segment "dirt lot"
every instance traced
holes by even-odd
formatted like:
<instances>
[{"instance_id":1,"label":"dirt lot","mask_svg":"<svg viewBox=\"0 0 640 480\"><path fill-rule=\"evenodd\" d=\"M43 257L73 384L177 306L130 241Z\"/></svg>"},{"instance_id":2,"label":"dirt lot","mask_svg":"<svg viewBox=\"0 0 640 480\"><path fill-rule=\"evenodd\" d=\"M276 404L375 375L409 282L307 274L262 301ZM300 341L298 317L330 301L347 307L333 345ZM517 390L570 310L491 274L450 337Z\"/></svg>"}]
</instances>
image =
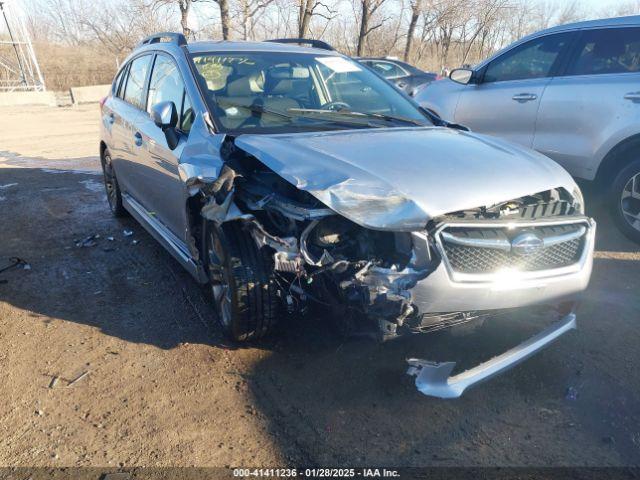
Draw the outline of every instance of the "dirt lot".
<instances>
[{"instance_id":1,"label":"dirt lot","mask_svg":"<svg viewBox=\"0 0 640 480\"><path fill-rule=\"evenodd\" d=\"M579 310L579 329L518 368L449 402L420 395L405 372L405 356L471 362L490 357L541 329L539 325L507 319L492 320L471 336L452 330L378 345L369 341L344 340L332 331L321 313L285 321L277 334L260 346L237 349L225 342L199 287L133 220L117 221L110 216L98 172L98 106L69 109L5 109L0 116L0 268L16 255L27 260L31 269L17 268L0 274L0 332L0 466L151 466L269 466L290 464L422 466L427 465L564 465L640 465L640 356L638 326L640 318L640 252L613 229L604 213L594 212L599 223L598 251L592 283ZM78 247L75 242L99 233L95 246Z\"/></svg>"}]
</instances>

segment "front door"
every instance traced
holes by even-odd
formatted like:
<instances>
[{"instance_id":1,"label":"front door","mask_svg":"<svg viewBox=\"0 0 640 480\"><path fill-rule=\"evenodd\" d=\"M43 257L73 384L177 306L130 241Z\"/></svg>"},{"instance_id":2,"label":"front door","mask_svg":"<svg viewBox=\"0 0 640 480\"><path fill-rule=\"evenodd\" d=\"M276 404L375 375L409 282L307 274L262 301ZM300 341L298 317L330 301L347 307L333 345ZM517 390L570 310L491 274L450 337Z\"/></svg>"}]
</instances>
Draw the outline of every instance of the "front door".
<instances>
[{"instance_id":1,"label":"front door","mask_svg":"<svg viewBox=\"0 0 640 480\"><path fill-rule=\"evenodd\" d=\"M469 84L461 95L455 114L455 122L464 125L477 132L497 136L528 147L532 147L539 105L548 84L568 44L571 34L564 33L544 36L521 44L504 53L489 63L479 75L479 84Z\"/></svg>"},{"instance_id":2,"label":"front door","mask_svg":"<svg viewBox=\"0 0 640 480\"><path fill-rule=\"evenodd\" d=\"M158 54L155 59L149 82L146 110L137 120L137 128L140 133L144 147L141 162L140 174L137 179L144 201L144 205L148 212L158 220L183 242L186 238L187 216L185 198L185 187L179 176L178 163L188 136L192 114L191 105L185 91L185 87L176 63L168 55ZM178 115L177 133L179 137L178 146L173 150L169 148L164 132L153 121L150 114L153 106L169 100L175 104Z\"/></svg>"}]
</instances>

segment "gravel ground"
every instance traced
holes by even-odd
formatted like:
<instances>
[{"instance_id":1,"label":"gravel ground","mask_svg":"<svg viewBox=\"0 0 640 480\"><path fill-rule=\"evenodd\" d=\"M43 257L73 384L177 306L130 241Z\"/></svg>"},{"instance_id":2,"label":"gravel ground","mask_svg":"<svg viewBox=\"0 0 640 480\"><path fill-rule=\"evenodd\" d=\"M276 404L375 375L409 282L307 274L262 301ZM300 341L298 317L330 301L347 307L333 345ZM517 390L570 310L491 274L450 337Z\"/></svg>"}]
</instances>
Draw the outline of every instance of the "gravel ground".
<instances>
[{"instance_id":1,"label":"gravel ground","mask_svg":"<svg viewBox=\"0 0 640 480\"><path fill-rule=\"evenodd\" d=\"M638 330L640 315L640 251L613 229L605 212L593 209L599 224L597 253L592 281L578 312L579 327L545 351L510 372L449 401L421 396L405 373L405 357L415 356L437 360L460 360L463 365L491 357L541 329L538 321L526 318L496 318L471 333L462 328L380 344L338 336L323 312L284 320L276 334L258 346L237 348L224 340L201 289L162 248L131 219L117 220L110 216L98 171L97 106L76 108L3 109L0 118L0 268L16 255L31 265L0 273L0 326L0 466L268 466L301 464L336 465L443 466L624 466L640 464L640 398ZM98 234L83 247L76 242Z\"/></svg>"}]
</instances>

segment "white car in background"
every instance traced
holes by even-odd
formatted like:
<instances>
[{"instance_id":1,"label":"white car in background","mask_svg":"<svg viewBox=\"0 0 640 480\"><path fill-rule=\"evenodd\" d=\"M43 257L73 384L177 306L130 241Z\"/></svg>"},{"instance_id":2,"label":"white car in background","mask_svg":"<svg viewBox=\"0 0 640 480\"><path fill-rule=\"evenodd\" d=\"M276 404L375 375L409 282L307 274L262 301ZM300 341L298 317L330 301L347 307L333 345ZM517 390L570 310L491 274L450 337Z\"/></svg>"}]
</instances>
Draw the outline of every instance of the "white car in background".
<instances>
[{"instance_id":1,"label":"white car in background","mask_svg":"<svg viewBox=\"0 0 640 480\"><path fill-rule=\"evenodd\" d=\"M463 68L452 71L449 79L433 83L418 91L415 98L420 105L448 121L464 125L477 132L497 136L534 149L556 160L575 177L598 183L607 195L607 201L620 228L631 239L640 242L640 15L591 21L559 26L532 34L518 41L471 69Z\"/></svg>"}]
</instances>

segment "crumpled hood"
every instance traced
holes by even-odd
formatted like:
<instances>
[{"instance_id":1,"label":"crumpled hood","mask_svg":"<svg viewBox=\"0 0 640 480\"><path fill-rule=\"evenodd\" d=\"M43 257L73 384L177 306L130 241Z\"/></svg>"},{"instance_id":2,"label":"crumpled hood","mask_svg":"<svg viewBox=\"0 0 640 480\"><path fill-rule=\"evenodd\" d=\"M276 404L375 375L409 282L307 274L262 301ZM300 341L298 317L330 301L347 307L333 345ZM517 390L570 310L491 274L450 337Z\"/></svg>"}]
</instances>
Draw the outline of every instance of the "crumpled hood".
<instances>
[{"instance_id":1,"label":"crumpled hood","mask_svg":"<svg viewBox=\"0 0 640 480\"><path fill-rule=\"evenodd\" d=\"M440 127L416 128L393 128L268 135L242 135L236 138L235 144L258 159L269 168L300 189L307 191L337 213L365 227L384 230L414 230L423 228L430 219L455 211L491 205L562 186L571 193L576 184L564 169L548 158L531 150L491 137Z\"/></svg>"}]
</instances>

